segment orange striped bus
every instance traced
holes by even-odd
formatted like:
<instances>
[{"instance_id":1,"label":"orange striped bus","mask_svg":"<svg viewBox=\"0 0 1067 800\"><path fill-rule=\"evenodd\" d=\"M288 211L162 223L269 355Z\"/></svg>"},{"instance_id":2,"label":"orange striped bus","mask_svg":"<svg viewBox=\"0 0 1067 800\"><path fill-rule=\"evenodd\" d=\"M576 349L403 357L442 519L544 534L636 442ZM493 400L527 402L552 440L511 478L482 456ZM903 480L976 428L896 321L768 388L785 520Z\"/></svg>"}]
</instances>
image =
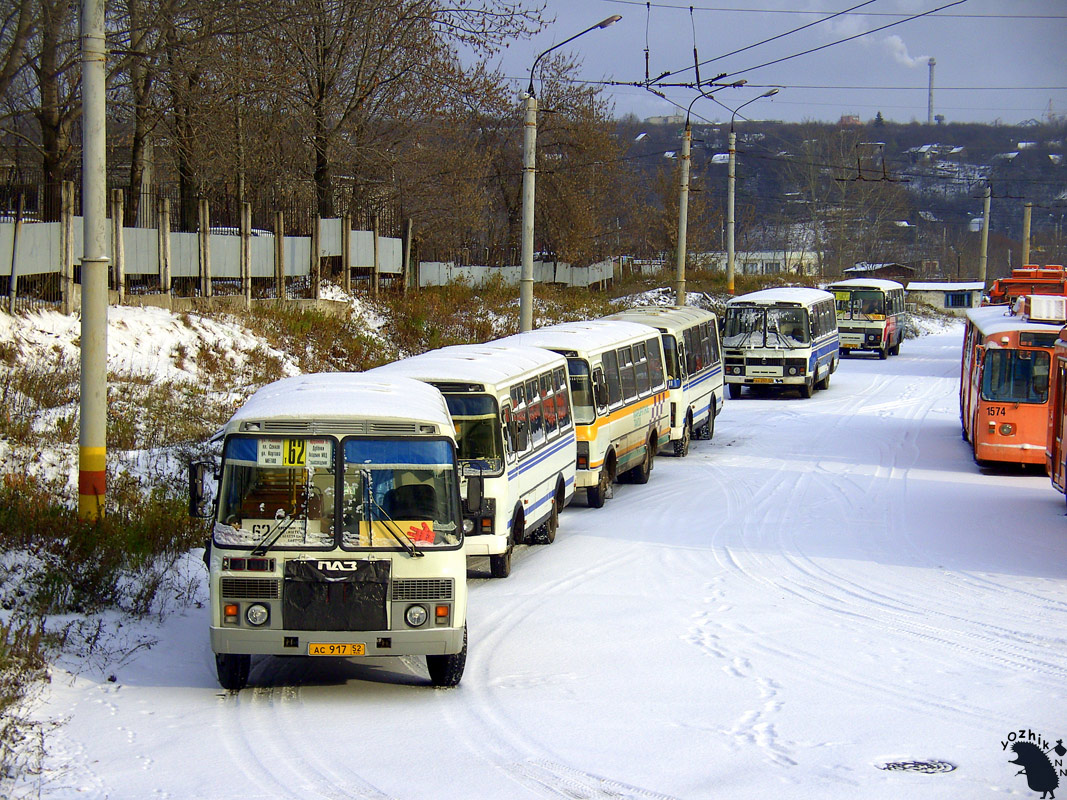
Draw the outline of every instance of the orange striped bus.
<instances>
[{"instance_id":1,"label":"orange striped bus","mask_svg":"<svg viewBox=\"0 0 1067 800\"><path fill-rule=\"evenodd\" d=\"M1053 347L1067 315L1067 298L1035 295L1019 299L1015 306L990 306L968 310L961 364L960 407L963 439L971 443L976 463L995 462L1022 464L1044 464L1048 433L1050 372Z\"/></svg>"}]
</instances>

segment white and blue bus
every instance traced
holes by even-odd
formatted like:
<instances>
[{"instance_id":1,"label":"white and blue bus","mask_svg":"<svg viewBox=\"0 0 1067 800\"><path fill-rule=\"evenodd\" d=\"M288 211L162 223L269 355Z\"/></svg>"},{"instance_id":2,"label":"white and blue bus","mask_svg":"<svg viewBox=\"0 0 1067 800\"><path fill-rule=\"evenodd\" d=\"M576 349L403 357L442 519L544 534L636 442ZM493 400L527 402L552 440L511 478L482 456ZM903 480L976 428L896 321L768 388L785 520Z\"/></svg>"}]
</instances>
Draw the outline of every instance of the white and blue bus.
<instances>
[{"instance_id":1,"label":"white and blue bus","mask_svg":"<svg viewBox=\"0 0 1067 800\"><path fill-rule=\"evenodd\" d=\"M466 537L466 553L472 557L488 557L492 576L505 577L510 573L513 548L519 544L550 544L556 536L560 510L570 502L575 492L576 440L565 359L552 351L529 347L483 344L446 347L379 367L366 374L387 377L400 375L428 382L443 393L455 424L460 466L467 481L482 481L480 510L466 509L466 515L473 523Z\"/></svg>"},{"instance_id":2,"label":"white and blue bus","mask_svg":"<svg viewBox=\"0 0 1067 800\"><path fill-rule=\"evenodd\" d=\"M694 306L649 306L630 309L610 315L604 319L638 322L656 328L661 334L670 404L671 446L675 455L686 456L692 438L711 439L714 433L715 420L724 405L724 379L717 318L714 313Z\"/></svg>"},{"instance_id":3,"label":"white and blue bus","mask_svg":"<svg viewBox=\"0 0 1067 800\"><path fill-rule=\"evenodd\" d=\"M726 305L723 345L727 387L731 398L739 398L743 387L796 387L803 397L810 397L816 388L826 389L839 361L839 341L834 295L826 291L802 287L783 287L761 290L733 298Z\"/></svg>"},{"instance_id":4,"label":"white and blue bus","mask_svg":"<svg viewBox=\"0 0 1067 800\"><path fill-rule=\"evenodd\" d=\"M237 691L247 684L252 656L369 657L425 655L430 681L437 686L457 685L465 666L467 593L463 525L453 423L442 395L430 385L406 378L384 379L355 374L335 373L287 378L259 389L225 425L217 496L207 503L207 464L192 465L190 513L215 519L205 558L209 568L210 638L221 686ZM477 506L476 484L465 502Z\"/></svg>"},{"instance_id":5,"label":"white and blue bus","mask_svg":"<svg viewBox=\"0 0 1067 800\"><path fill-rule=\"evenodd\" d=\"M499 339L495 344L532 346L554 351L566 357L577 440L576 486L586 491L587 503L599 509L612 494L614 480L643 484L648 482L656 452L670 440L669 414L661 339L657 329L638 323L610 320L563 323Z\"/></svg>"}]
</instances>

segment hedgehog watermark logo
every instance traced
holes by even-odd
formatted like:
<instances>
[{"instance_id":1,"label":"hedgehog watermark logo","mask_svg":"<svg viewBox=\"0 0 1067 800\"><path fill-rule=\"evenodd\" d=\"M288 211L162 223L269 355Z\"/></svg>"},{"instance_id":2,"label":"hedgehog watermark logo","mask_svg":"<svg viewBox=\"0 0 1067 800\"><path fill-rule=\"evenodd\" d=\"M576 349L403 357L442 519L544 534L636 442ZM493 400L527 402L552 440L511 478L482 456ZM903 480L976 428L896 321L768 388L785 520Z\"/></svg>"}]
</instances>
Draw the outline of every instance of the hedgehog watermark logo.
<instances>
[{"instance_id":1,"label":"hedgehog watermark logo","mask_svg":"<svg viewBox=\"0 0 1067 800\"><path fill-rule=\"evenodd\" d=\"M1059 787L1061 777L1067 778L1067 767L1064 760L1067 750L1062 739L1058 739L1055 745L1050 745L1047 739L1040 734L1028 729L1021 729L1009 733L1000 743L1003 751L1010 751L1014 758L1008 762L1019 767L1015 775L1025 775L1028 787L1035 792L1041 792L1040 797L1044 800L1055 800L1055 789Z\"/></svg>"}]
</instances>

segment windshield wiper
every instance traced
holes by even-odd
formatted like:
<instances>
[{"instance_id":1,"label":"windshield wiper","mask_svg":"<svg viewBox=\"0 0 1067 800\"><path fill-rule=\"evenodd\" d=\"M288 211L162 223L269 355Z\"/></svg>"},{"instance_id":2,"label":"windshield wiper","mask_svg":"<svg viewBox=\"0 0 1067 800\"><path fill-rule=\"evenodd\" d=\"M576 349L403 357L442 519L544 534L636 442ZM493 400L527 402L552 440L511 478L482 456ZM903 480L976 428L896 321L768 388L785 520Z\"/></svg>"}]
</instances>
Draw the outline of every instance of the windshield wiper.
<instances>
[{"instance_id":1,"label":"windshield wiper","mask_svg":"<svg viewBox=\"0 0 1067 800\"><path fill-rule=\"evenodd\" d=\"M294 516L284 515L272 529L270 529L251 551L251 555L258 556L266 555L265 554L289 528L298 517Z\"/></svg>"},{"instance_id":2,"label":"windshield wiper","mask_svg":"<svg viewBox=\"0 0 1067 800\"><path fill-rule=\"evenodd\" d=\"M411 557L424 557L424 553L416 547L412 539L405 534L400 527L373 497L370 482L370 471L361 469L361 475L364 479L367 495L367 505L378 511L383 516L386 523L383 527L401 546ZM373 520L368 516L369 531L373 532Z\"/></svg>"}]
</instances>

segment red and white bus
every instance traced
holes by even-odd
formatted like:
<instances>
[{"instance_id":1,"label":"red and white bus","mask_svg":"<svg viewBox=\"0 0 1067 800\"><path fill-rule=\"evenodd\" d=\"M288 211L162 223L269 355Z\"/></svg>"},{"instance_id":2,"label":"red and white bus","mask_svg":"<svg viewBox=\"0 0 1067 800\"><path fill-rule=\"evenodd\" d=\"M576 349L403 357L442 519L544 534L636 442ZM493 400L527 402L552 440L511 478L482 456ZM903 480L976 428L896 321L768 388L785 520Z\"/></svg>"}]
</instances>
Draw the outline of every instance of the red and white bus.
<instances>
[{"instance_id":1,"label":"red and white bus","mask_svg":"<svg viewBox=\"0 0 1067 800\"><path fill-rule=\"evenodd\" d=\"M1062 493L1067 493L1067 448L1064 441L1067 430L1067 326L1060 331L1053 349L1050 377L1050 411L1048 419L1048 433L1046 445L1046 467L1054 487Z\"/></svg>"},{"instance_id":2,"label":"red and white bus","mask_svg":"<svg viewBox=\"0 0 1067 800\"><path fill-rule=\"evenodd\" d=\"M968 310L961 365L960 411L964 439L970 442L976 462L996 462L1020 464L1044 464L1048 433L1050 371L1053 347L1067 316L1067 298L1035 295L1019 299L1015 306L990 306Z\"/></svg>"}]
</instances>

